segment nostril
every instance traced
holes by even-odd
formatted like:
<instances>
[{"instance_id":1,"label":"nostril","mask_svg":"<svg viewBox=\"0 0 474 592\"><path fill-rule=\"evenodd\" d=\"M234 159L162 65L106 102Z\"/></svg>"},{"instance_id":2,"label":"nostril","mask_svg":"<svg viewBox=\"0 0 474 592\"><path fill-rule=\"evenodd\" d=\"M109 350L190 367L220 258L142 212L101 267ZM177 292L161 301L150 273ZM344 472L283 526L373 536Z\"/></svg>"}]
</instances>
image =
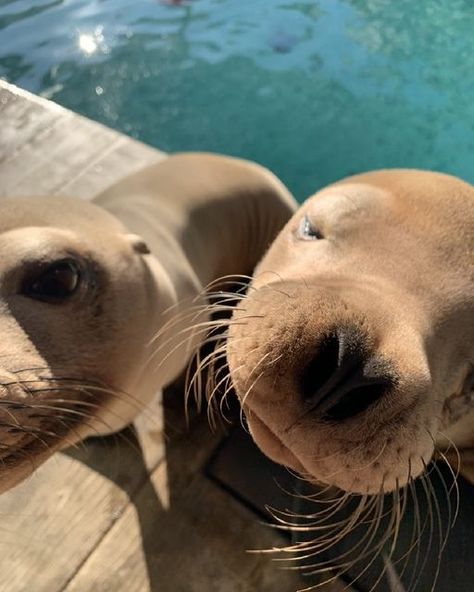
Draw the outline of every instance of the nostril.
<instances>
[{"instance_id":1,"label":"nostril","mask_svg":"<svg viewBox=\"0 0 474 592\"><path fill-rule=\"evenodd\" d=\"M313 398L314 394L320 391L337 369L339 361L339 350L340 346L339 339L336 333L332 333L323 339L315 356L305 370L302 379L302 393L305 400Z\"/></svg>"},{"instance_id":2,"label":"nostril","mask_svg":"<svg viewBox=\"0 0 474 592\"><path fill-rule=\"evenodd\" d=\"M310 406L307 411L317 415L322 419L340 421L363 412L381 398L394 385L395 379L391 366L387 361L369 356L367 337L355 329L349 328L338 328L321 341L316 354L305 369L301 379L301 392L306 404Z\"/></svg>"},{"instance_id":3,"label":"nostril","mask_svg":"<svg viewBox=\"0 0 474 592\"><path fill-rule=\"evenodd\" d=\"M376 384L371 384L357 387L344 394L338 402L327 410L325 412L323 417L328 420L335 421L341 421L349 418L361 413L367 409L384 395L390 385L387 381Z\"/></svg>"}]
</instances>

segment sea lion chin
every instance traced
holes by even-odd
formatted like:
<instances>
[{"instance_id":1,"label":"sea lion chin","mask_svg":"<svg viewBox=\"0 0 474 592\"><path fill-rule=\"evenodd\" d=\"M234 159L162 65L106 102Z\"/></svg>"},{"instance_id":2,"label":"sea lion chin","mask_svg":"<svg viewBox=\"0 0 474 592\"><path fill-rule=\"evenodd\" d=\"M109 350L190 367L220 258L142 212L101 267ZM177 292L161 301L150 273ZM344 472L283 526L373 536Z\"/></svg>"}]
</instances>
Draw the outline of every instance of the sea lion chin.
<instances>
[{"instance_id":1,"label":"sea lion chin","mask_svg":"<svg viewBox=\"0 0 474 592\"><path fill-rule=\"evenodd\" d=\"M398 489L423 472L435 452L442 454L454 445L461 449L474 446L474 187L458 179L444 174L412 170L388 170L359 175L331 185L307 200L283 229L259 265L247 295L234 312L227 341L227 355L232 381L242 403L253 439L270 458L295 470L311 481L331 485L348 492L370 495Z\"/></svg>"},{"instance_id":2,"label":"sea lion chin","mask_svg":"<svg viewBox=\"0 0 474 592\"><path fill-rule=\"evenodd\" d=\"M176 378L205 337L205 332L192 330L197 317L204 326L209 317L207 293L222 275L249 274L267 246L292 213L295 203L285 187L269 171L250 162L207 154L191 153L172 156L123 180L96 197L94 203L61 197L9 198L0 200L0 324L3 338L0 347L0 492L18 484L56 451L89 436L117 431L132 421L159 390Z\"/></svg>"}]
</instances>

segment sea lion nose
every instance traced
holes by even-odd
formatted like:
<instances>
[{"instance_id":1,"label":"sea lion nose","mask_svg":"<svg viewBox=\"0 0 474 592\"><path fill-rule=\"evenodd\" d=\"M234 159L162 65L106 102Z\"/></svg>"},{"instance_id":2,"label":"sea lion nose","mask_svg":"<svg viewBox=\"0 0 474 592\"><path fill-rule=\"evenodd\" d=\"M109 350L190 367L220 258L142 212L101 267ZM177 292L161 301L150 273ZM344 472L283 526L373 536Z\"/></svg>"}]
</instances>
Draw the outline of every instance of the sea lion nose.
<instances>
[{"instance_id":1,"label":"sea lion nose","mask_svg":"<svg viewBox=\"0 0 474 592\"><path fill-rule=\"evenodd\" d=\"M394 379L387 367L387 365L369 354L365 338L356 330L339 328L328 334L319 344L316 353L303 372L301 387L304 400L320 418L333 421L339 421L349 418L366 410L383 396L394 383Z\"/></svg>"}]
</instances>

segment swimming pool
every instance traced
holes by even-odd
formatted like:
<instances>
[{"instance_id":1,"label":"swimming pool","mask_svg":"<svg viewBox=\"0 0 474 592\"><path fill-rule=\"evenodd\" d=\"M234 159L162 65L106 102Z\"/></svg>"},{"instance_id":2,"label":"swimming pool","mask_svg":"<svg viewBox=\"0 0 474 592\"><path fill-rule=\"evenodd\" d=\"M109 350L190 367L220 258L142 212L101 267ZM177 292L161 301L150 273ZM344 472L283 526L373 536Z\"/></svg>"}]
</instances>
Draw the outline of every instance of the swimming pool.
<instances>
[{"instance_id":1,"label":"swimming pool","mask_svg":"<svg viewBox=\"0 0 474 592\"><path fill-rule=\"evenodd\" d=\"M472 0L293 0L0 0L0 76L94 119L165 150L209 150L251 158L272 168L301 199L322 185L351 173L379 167L417 167L452 172L474 183L474 5Z\"/></svg>"}]
</instances>

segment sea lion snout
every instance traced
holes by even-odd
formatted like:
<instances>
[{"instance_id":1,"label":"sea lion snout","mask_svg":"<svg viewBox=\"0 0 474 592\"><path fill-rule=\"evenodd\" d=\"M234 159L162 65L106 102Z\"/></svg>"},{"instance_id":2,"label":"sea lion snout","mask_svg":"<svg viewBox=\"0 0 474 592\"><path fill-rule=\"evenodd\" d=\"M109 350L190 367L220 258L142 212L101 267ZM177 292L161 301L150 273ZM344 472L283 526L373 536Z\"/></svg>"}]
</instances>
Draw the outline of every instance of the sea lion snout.
<instances>
[{"instance_id":1,"label":"sea lion snout","mask_svg":"<svg viewBox=\"0 0 474 592\"><path fill-rule=\"evenodd\" d=\"M361 306L368 294L347 288L344 299L324 286L324 276L319 279L317 288L288 280L271 282L248 295L234 315L235 324L229 326L228 362L235 387L244 409L252 436L265 453L277 462L287 465L309 478L361 493L377 492L382 488L393 488L396 481L403 482L411 475L419 473L432 454L433 440L429 434L434 430L429 393L431 379L421 336L407 321L384 316L384 299Z\"/></svg>"},{"instance_id":2,"label":"sea lion snout","mask_svg":"<svg viewBox=\"0 0 474 592\"><path fill-rule=\"evenodd\" d=\"M267 455L310 479L362 494L395 490L423 472L437 447L474 445L474 410L468 378L474 364L474 188L458 179L441 174L418 171L384 171L357 176L324 189L306 201L277 238L258 267L246 298L240 302L229 327L227 354L231 377L242 405L254 440Z\"/></svg>"}]
</instances>

